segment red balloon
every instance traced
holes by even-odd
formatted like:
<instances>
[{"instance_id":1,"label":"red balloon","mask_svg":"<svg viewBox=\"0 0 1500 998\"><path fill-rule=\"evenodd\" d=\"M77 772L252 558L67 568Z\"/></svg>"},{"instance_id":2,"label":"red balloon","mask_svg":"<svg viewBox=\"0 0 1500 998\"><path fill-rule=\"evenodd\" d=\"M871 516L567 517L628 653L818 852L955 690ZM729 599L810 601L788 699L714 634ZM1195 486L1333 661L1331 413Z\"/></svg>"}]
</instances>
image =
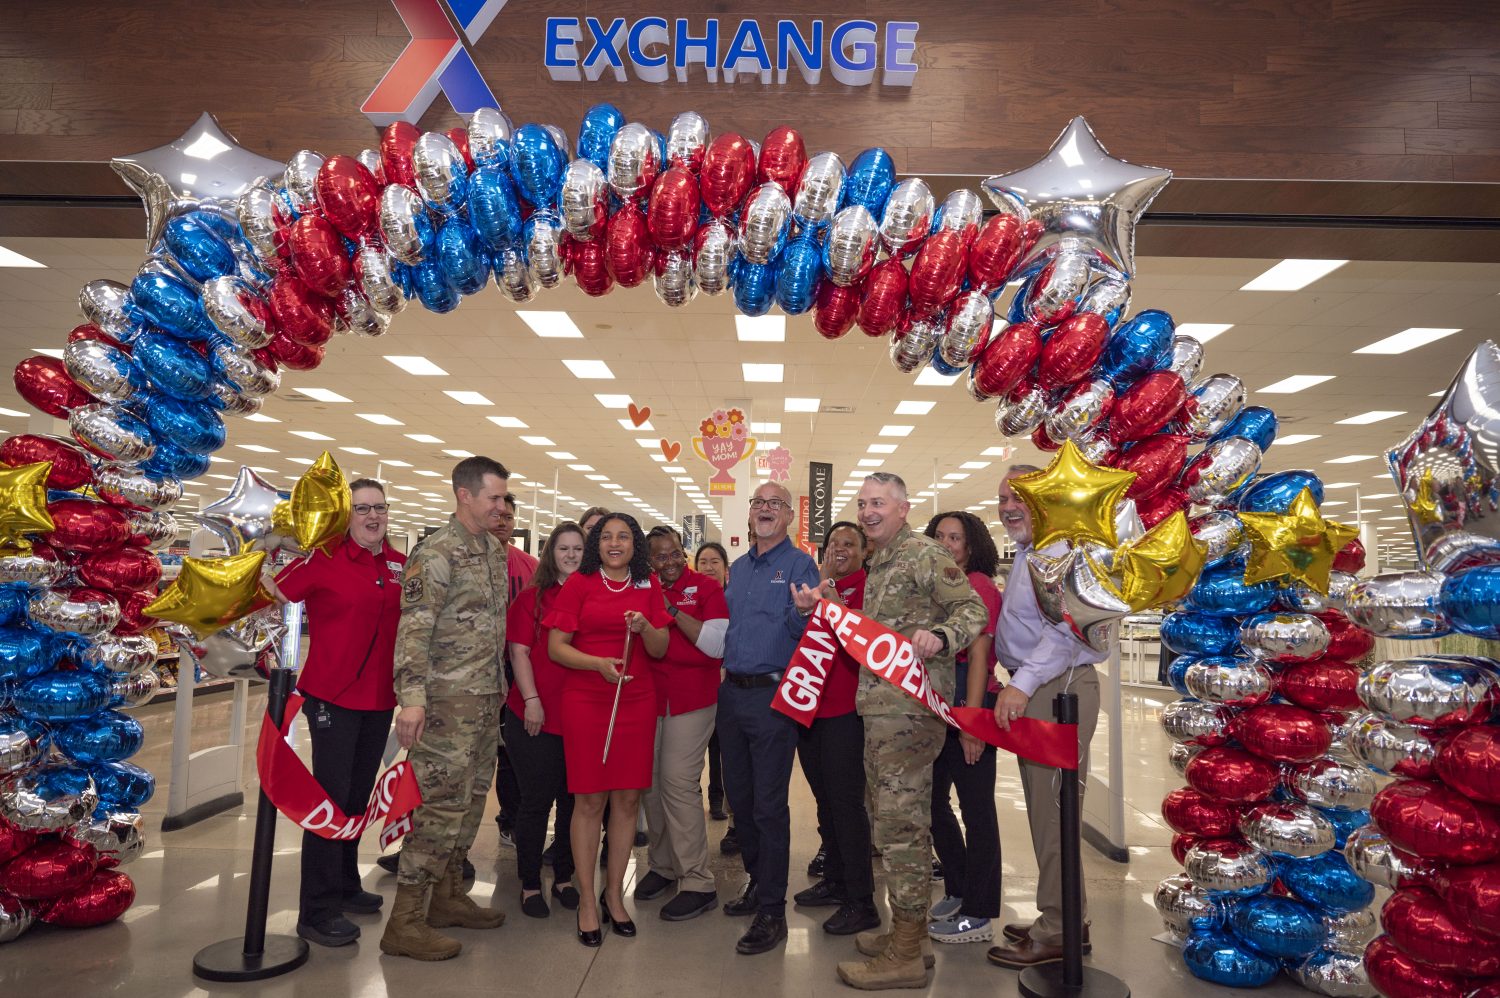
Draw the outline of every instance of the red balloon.
<instances>
[{"instance_id":1,"label":"red balloon","mask_svg":"<svg viewBox=\"0 0 1500 998\"><path fill-rule=\"evenodd\" d=\"M1393 894L1382 907L1380 921L1391 940L1408 955L1426 965L1473 976L1492 976L1500 973L1500 940L1485 937L1462 923L1433 892L1424 887L1410 887Z\"/></svg>"},{"instance_id":2,"label":"red balloon","mask_svg":"<svg viewBox=\"0 0 1500 998\"><path fill-rule=\"evenodd\" d=\"M57 838L45 838L0 868L0 889L27 900L51 898L69 893L86 883L96 868L96 856L92 847Z\"/></svg>"},{"instance_id":3,"label":"red balloon","mask_svg":"<svg viewBox=\"0 0 1500 998\"><path fill-rule=\"evenodd\" d=\"M117 870L97 870L84 884L68 894L46 903L39 911L40 919L49 924L65 927L91 927L105 924L118 918L130 907L136 896L135 887L129 876Z\"/></svg>"},{"instance_id":4,"label":"red balloon","mask_svg":"<svg viewBox=\"0 0 1500 998\"><path fill-rule=\"evenodd\" d=\"M312 370L320 365L325 355L325 347L321 345L309 345L297 342L283 331L277 333L265 349L280 364L295 370Z\"/></svg>"},{"instance_id":5,"label":"red balloon","mask_svg":"<svg viewBox=\"0 0 1500 998\"><path fill-rule=\"evenodd\" d=\"M1500 804L1500 729L1486 725L1466 728L1447 740L1439 750L1435 762L1437 774L1446 784L1469 798L1493 804Z\"/></svg>"},{"instance_id":6,"label":"red balloon","mask_svg":"<svg viewBox=\"0 0 1500 998\"><path fill-rule=\"evenodd\" d=\"M1236 805L1208 796L1188 787L1172 790L1162 802L1161 811L1164 820L1176 832L1208 837L1229 837L1238 835L1238 820L1241 809Z\"/></svg>"},{"instance_id":7,"label":"red balloon","mask_svg":"<svg viewBox=\"0 0 1500 998\"><path fill-rule=\"evenodd\" d=\"M1363 671L1358 667L1332 660L1320 659L1285 666L1277 676L1277 692L1296 705L1317 711L1351 710L1360 707L1361 702L1355 689Z\"/></svg>"},{"instance_id":8,"label":"red balloon","mask_svg":"<svg viewBox=\"0 0 1500 998\"><path fill-rule=\"evenodd\" d=\"M82 562L78 569L79 578L89 586L119 594L153 589L162 576L162 567L159 559L155 554L137 547L125 546L117 550L93 555Z\"/></svg>"},{"instance_id":9,"label":"red balloon","mask_svg":"<svg viewBox=\"0 0 1500 998\"><path fill-rule=\"evenodd\" d=\"M632 204L627 204L616 211L610 219L605 238L605 262L613 279L622 287L634 287L643 282L650 272L652 257L645 216Z\"/></svg>"},{"instance_id":10,"label":"red balloon","mask_svg":"<svg viewBox=\"0 0 1500 998\"><path fill-rule=\"evenodd\" d=\"M1181 376L1172 371L1158 371L1146 375L1118 396L1109 417L1109 434L1112 441L1119 443L1144 439L1156 433L1176 416L1188 396Z\"/></svg>"},{"instance_id":11,"label":"red balloon","mask_svg":"<svg viewBox=\"0 0 1500 998\"><path fill-rule=\"evenodd\" d=\"M606 264L604 244L598 240L575 244L571 256L570 268L576 283L585 293L593 297L598 297L606 294L613 288L614 280Z\"/></svg>"},{"instance_id":12,"label":"red balloon","mask_svg":"<svg viewBox=\"0 0 1500 998\"><path fill-rule=\"evenodd\" d=\"M858 316L858 322L863 332L872 337L884 336L894 331L902 320L910 277L900 259L891 258L876 264L864 280L862 300Z\"/></svg>"},{"instance_id":13,"label":"red balloon","mask_svg":"<svg viewBox=\"0 0 1500 998\"><path fill-rule=\"evenodd\" d=\"M339 235L327 219L310 213L301 216L288 229L282 230L294 270L310 290L331 299L335 297L352 278L352 265Z\"/></svg>"},{"instance_id":14,"label":"red balloon","mask_svg":"<svg viewBox=\"0 0 1500 998\"><path fill-rule=\"evenodd\" d=\"M1005 284L1019 259L1022 247L1022 223L1013 215L995 214L980 229L970 248L968 263L968 276L971 287L989 294Z\"/></svg>"},{"instance_id":15,"label":"red balloon","mask_svg":"<svg viewBox=\"0 0 1500 998\"><path fill-rule=\"evenodd\" d=\"M1314 712L1290 704L1266 704L1242 712L1231 721L1233 735L1247 750L1266 760L1295 763L1308 762L1325 754L1332 743L1332 729L1326 720Z\"/></svg>"},{"instance_id":16,"label":"red balloon","mask_svg":"<svg viewBox=\"0 0 1500 998\"><path fill-rule=\"evenodd\" d=\"M131 532L126 516L118 509L105 503L83 498L56 500L48 503L47 510L54 522L54 529L48 537L49 544L59 550L84 554L95 554L114 550L125 543Z\"/></svg>"},{"instance_id":17,"label":"red balloon","mask_svg":"<svg viewBox=\"0 0 1500 998\"><path fill-rule=\"evenodd\" d=\"M399 121L391 124L383 131L380 144L380 154L383 171L387 184L395 183L415 188L416 184L412 156L415 145L421 134L415 126L405 121Z\"/></svg>"},{"instance_id":18,"label":"red balloon","mask_svg":"<svg viewBox=\"0 0 1500 998\"><path fill-rule=\"evenodd\" d=\"M1035 324L1023 322L1011 324L992 336L988 343L983 347L976 363L973 380L975 388L986 396L992 398L1009 393L1027 377L1042 348L1040 329Z\"/></svg>"},{"instance_id":19,"label":"red balloon","mask_svg":"<svg viewBox=\"0 0 1500 998\"><path fill-rule=\"evenodd\" d=\"M1279 768L1274 764L1240 749L1223 746L1206 749L1194 757L1186 766L1186 779L1193 788L1213 798L1244 803L1266 800L1275 789L1279 781Z\"/></svg>"},{"instance_id":20,"label":"red balloon","mask_svg":"<svg viewBox=\"0 0 1500 998\"><path fill-rule=\"evenodd\" d=\"M1187 505L1187 497L1185 491L1175 485L1171 485L1152 496L1136 500L1137 513L1148 530Z\"/></svg>"},{"instance_id":21,"label":"red balloon","mask_svg":"<svg viewBox=\"0 0 1500 998\"><path fill-rule=\"evenodd\" d=\"M126 353L130 354L130 348L92 323L85 323L74 327L68 334L67 342L73 342L88 339L101 341Z\"/></svg>"},{"instance_id":22,"label":"red balloon","mask_svg":"<svg viewBox=\"0 0 1500 998\"><path fill-rule=\"evenodd\" d=\"M1376 794L1371 806L1372 819L1393 843L1426 859L1458 864L1478 864L1500 859L1500 809L1468 798L1437 782L1406 780L1388 786Z\"/></svg>"},{"instance_id":23,"label":"red balloon","mask_svg":"<svg viewBox=\"0 0 1500 998\"><path fill-rule=\"evenodd\" d=\"M726 219L738 209L754 181L756 170L755 154L751 143L736 133L725 133L714 138L705 152L700 177L702 200L716 218Z\"/></svg>"},{"instance_id":24,"label":"red balloon","mask_svg":"<svg viewBox=\"0 0 1500 998\"><path fill-rule=\"evenodd\" d=\"M761 146L758 167L758 182L774 181L789 195L795 195L800 178L807 161L805 145L799 132L786 126L779 126L766 135Z\"/></svg>"},{"instance_id":25,"label":"red balloon","mask_svg":"<svg viewBox=\"0 0 1500 998\"><path fill-rule=\"evenodd\" d=\"M967 255L962 234L952 230L941 230L926 238L913 260L909 281L908 293L913 313L919 317L930 316L944 308L960 291L967 265Z\"/></svg>"},{"instance_id":26,"label":"red balloon","mask_svg":"<svg viewBox=\"0 0 1500 998\"><path fill-rule=\"evenodd\" d=\"M1356 573L1363 569L1365 564L1366 552L1360 539L1356 537L1350 540L1335 556L1333 563L1333 570L1348 573Z\"/></svg>"},{"instance_id":27,"label":"red balloon","mask_svg":"<svg viewBox=\"0 0 1500 998\"><path fill-rule=\"evenodd\" d=\"M139 634L155 625L157 618L145 614L143 609L155 600L157 594L147 591L140 591L125 596L118 601L121 612L120 622L112 631L118 635L128 635Z\"/></svg>"},{"instance_id":28,"label":"red balloon","mask_svg":"<svg viewBox=\"0 0 1500 998\"><path fill-rule=\"evenodd\" d=\"M1038 379L1043 388L1050 390L1078 381L1091 373L1110 334L1109 326L1102 316L1092 313L1083 313L1071 317L1056 328L1049 337L1038 362Z\"/></svg>"},{"instance_id":29,"label":"red balloon","mask_svg":"<svg viewBox=\"0 0 1500 998\"><path fill-rule=\"evenodd\" d=\"M15 827L0 817L0 866L14 857L21 854L34 845L37 839L37 833Z\"/></svg>"},{"instance_id":30,"label":"red balloon","mask_svg":"<svg viewBox=\"0 0 1500 998\"><path fill-rule=\"evenodd\" d=\"M379 230L378 216L380 193L380 186L368 169L352 156L336 155L324 161L316 176L315 191L318 203L328 222L343 235L354 240L371 239Z\"/></svg>"},{"instance_id":31,"label":"red balloon","mask_svg":"<svg viewBox=\"0 0 1500 998\"><path fill-rule=\"evenodd\" d=\"M1158 434L1136 443L1113 460L1112 466L1120 470L1136 472L1137 477L1127 489L1126 496L1138 502L1158 495L1177 478L1186 460L1187 437L1173 434ZM1048 346L1060 334L1060 329L1054 332Z\"/></svg>"},{"instance_id":32,"label":"red balloon","mask_svg":"<svg viewBox=\"0 0 1500 998\"><path fill-rule=\"evenodd\" d=\"M818 286L813 312L814 326L821 335L828 339L836 339L846 334L852 327L861 305L861 289L856 285L840 286L824 279Z\"/></svg>"},{"instance_id":33,"label":"red balloon","mask_svg":"<svg viewBox=\"0 0 1500 998\"><path fill-rule=\"evenodd\" d=\"M1179 865L1185 864L1186 857L1189 850L1200 841L1204 841L1203 837L1184 833L1179 833L1172 836L1170 843L1170 850L1174 858Z\"/></svg>"},{"instance_id":34,"label":"red balloon","mask_svg":"<svg viewBox=\"0 0 1500 998\"><path fill-rule=\"evenodd\" d=\"M1500 863L1483 865L1451 867L1437 872L1432 878L1433 884L1451 911L1470 926L1492 937L1500 938Z\"/></svg>"},{"instance_id":35,"label":"red balloon","mask_svg":"<svg viewBox=\"0 0 1500 998\"><path fill-rule=\"evenodd\" d=\"M65 419L73 408L91 403L95 400L69 376L60 359L46 356L30 356L18 363L14 372L15 387L22 398L46 414Z\"/></svg>"},{"instance_id":36,"label":"red balloon","mask_svg":"<svg viewBox=\"0 0 1500 998\"><path fill-rule=\"evenodd\" d=\"M1364 963L1370 982L1384 998L1465 998L1475 982L1425 965L1415 960L1400 949L1388 935L1382 935L1373 940L1367 947L1364 954Z\"/></svg>"},{"instance_id":37,"label":"red balloon","mask_svg":"<svg viewBox=\"0 0 1500 998\"><path fill-rule=\"evenodd\" d=\"M465 162L467 170L472 173L475 168L475 162L472 156L467 129L461 126L455 126L443 132L449 139L455 143Z\"/></svg>"},{"instance_id":38,"label":"red balloon","mask_svg":"<svg viewBox=\"0 0 1500 998\"><path fill-rule=\"evenodd\" d=\"M1326 624L1330 634L1330 644L1322 655L1321 659L1351 662L1363 659L1374 647L1374 635L1356 625L1337 609L1328 609L1315 615Z\"/></svg>"},{"instance_id":39,"label":"red balloon","mask_svg":"<svg viewBox=\"0 0 1500 998\"><path fill-rule=\"evenodd\" d=\"M1048 452L1058 451L1062 445L1051 438L1044 425L1039 425L1032 431L1031 438L1034 445L1039 449Z\"/></svg>"},{"instance_id":40,"label":"red balloon","mask_svg":"<svg viewBox=\"0 0 1500 998\"><path fill-rule=\"evenodd\" d=\"M329 299L315 293L299 279L288 272L284 272L274 277L269 294L269 311L275 325L285 337L301 344L316 346L324 344L334 335L334 307Z\"/></svg>"},{"instance_id":41,"label":"red balloon","mask_svg":"<svg viewBox=\"0 0 1500 998\"><path fill-rule=\"evenodd\" d=\"M651 191L647 211L647 225L652 241L660 248L668 250L684 248L691 244L696 234L699 210L699 187L697 179L685 169L673 168L660 175Z\"/></svg>"},{"instance_id":42,"label":"red balloon","mask_svg":"<svg viewBox=\"0 0 1500 998\"><path fill-rule=\"evenodd\" d=\"M29 434L18 434L7 439L0 446L0 462L12 467L47 461L53 463L46 482L49 489L74 490L93 480L93 472L82 450L70 443L58 438Z\"/></svg>"}]
</instances>

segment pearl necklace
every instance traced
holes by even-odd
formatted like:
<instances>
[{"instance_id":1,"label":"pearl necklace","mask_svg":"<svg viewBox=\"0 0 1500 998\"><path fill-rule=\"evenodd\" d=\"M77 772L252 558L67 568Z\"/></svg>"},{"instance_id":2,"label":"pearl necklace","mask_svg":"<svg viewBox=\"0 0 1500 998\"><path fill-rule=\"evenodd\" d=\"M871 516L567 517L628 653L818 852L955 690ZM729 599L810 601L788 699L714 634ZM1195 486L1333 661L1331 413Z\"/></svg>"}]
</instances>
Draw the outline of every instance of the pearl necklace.
<instances>
[{"instance_id":1,"label":"pearl necklace","mask_svg":"<svg viewBox=\"0 0 1500 998\"><path fill-rule=\"evenodd\" d=\"M619 588L611 584L612 580L601 569L600 576L606 588L610 591L616 593L621 593L627 590L631 583L630 575L621 581Z\"/></svg>"}]
</instances>

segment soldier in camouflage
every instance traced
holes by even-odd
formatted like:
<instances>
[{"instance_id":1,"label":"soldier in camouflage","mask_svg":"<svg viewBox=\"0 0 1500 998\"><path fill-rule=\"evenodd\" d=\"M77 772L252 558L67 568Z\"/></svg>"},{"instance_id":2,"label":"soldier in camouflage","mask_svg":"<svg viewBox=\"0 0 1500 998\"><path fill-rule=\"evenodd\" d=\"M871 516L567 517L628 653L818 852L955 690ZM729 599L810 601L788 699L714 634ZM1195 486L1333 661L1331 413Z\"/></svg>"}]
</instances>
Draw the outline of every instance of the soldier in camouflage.
<instances>
[{"instance_id":1,"label":"soldier in camouflage","mask_svg":"<svg viewBox=\"0 0 1500 998\"><path fill-rule=\"evenodd\" d=\"M891 933L860 933L855 945L872 960L841 962L836 970L846 985L865 990L925 987L931 958L927 924L930 899L932 771L947 734L945 722L900 689L867 670L861 670L856 705L865 725L864 763L873 806L873 840L883 858L892 917ZM867 477L857 499L859 520L875 549L868 562L863 614L907 636L927 668L933 688L951 703L954 697L954 655L976 639L988 620L988 611L944 546L914 531L906 524L910 508L904 481L894 474L878 473Z\"/></svg>"},{"instance_id":2,"label":"soldier in camouflage","mask_svg":"<svg viewBox=\"0 0 1500 998\"><path fill-rule=\"evenodd\" d=\"M509 472L492 458L472 457L459 462L450 476L456 497L456 510L446 525L424 539L410 555L403 577L402 608L395 649L396 734L411 763L423 797L401 853L396 899L380 945L382 952L425 960L449 959L460 953L460 943L434 930L442 927L495 928L504 923L505 913L478 907L463 890L462 866L482 818L497 750L500 710L505 682L502 667L507 589L507 548L490 534L504 513Z\"/></svg>"}]
</instances>

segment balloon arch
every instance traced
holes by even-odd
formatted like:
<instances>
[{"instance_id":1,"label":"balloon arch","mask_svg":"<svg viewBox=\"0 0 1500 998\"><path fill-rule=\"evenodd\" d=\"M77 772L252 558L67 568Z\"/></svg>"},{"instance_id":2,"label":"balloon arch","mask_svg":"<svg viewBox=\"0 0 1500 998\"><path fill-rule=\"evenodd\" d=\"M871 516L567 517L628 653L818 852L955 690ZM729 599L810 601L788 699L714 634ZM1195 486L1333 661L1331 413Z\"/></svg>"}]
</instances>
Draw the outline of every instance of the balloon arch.
<instances>
[{"instance_id":1,"label":"balloon arch","mask_svg":"<svg viewBox=\"0 0 1500 998\"><path fill-rule=\"evenodd\" d=\"M648 282L668 307L727 292L745 315L810 313L815 330L832 340L852 331L887 339L895 367L963 376L974 399L995 401L997 429L1057 453L1047 470L1014 480L1039 534L1028 566L1044 612L1098 649L1128 613L1162 607L1172 684L1184 697L1161 712L1183 786L1161 805L1183 872L1160 883L1155 902L1191 973L1223 985L1259 986L1282 972L1327 995L1500 994L1500 729L1485 725L1500 678L1491 659L1436 656L1370 662L1375 637L1500 636L1500 542L1495 541L1498 350L1482 345L1433 414L1389 455L1424 551L1423 571L1356 580L1365 558L1353 529L1321 517L1322 483L1309 471L1257 474L1278 424L1231 373L1200 376L1203 348L1160 310L1130 311L1135 224L1171 173L1112 159L1078 117L1037 164L983 183L937 201L922 178L899 179L886 150L808 155L799 132L780 126L758 144L683 112L661 134L604 104L587 111L573 146L556 126L513 123L493 107L443 134L396 123L357 157L300 152L284 165L244 151L207 114L174 143L112 163L146 206L148 257L131 283L89 281L62 357L29 356L14 371L18 392L43 413L68 420L72 438L21 433L0 446L0 943L18 938L35 920L80 927L116 919L135 897L122 865L143 851L139 808L153 793L152 775L128 762L144 736L125 709L152 696L159 642L177 641L187 661L213 674L247 676L276 643L259 569L279 547L312 557L342 534L349 500L341 472L325 454L283 499L250 470L197 520L224 539L229 556L193 559L158 597L159 550L179 534L171 507L226 439L225 419L255 413L286 369L313 370L336 332L377 337L409 302L444 313L493 283L518 304L570 278L589 296ZM1375 887L1393 889L1376 939Z\"/></svg>"}]
</instances>

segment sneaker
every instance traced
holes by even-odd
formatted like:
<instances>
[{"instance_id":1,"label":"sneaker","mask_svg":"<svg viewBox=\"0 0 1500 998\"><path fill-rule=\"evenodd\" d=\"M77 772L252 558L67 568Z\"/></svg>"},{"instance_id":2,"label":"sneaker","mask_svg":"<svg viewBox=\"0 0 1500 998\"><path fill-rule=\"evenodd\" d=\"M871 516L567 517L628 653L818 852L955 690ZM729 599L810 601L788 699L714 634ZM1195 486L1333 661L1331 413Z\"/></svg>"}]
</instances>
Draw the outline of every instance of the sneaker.
<instances>
[{"instance_id":1,"label":"sneaker","mask_svg":"<svg viewBox=\"0 0 1500 998\"><path fill-rule=\"evenodd\" d=\"M928 929L929 936L934 942L957 944L961 943L988 942L993 939L993 930L990 919L978 917L960 915L950 919L931 922Z\"/></svg>"},{"instance_id":2,"label":"sneaker","mask_svg":"<svg viewBox=\"0 0 1500 998\"><path fill-rule=\"evenodd\" d=\"M807 874L809 878L818 879L824 877L827 856L826 849L820 848L810 862L807 868Z\"/></svg>"},{"instance_id":3,"label":"sneaker","mask_svg":"<svg viewBox=\"0 0 1500 998\"><path fill-rule=\"evenodd\" d=\"M502 847L515 848L514 830L501 827L499 834L499 842Z\"/></svg>"},{"instance_id":4,"label":"sneaker","mask_svg":"<svg viewBox=\"0 0 1500 998\"><path fill-rule=\"evenodd\" d=\"M955 917L961 910L963 899L945 894L941 900L930 907L929 917L933 921L944 921Z\"/></svg>"},{"instance_id":5,"label":"sneaker","mask_svg":"<svg viewBox=\"0 0 1500 998\"><path fill-rule=\"evenodd\" d=\"M718 907L719 903L716 892L679 891L675 897L661 908L659 916L663 921L685 921L694 918Z\"/></svg>"},{"instance_id":6,"label":"sneaker","mask_svg":"<svg viewBox=\"0 0 1500 998\"><path fill-rule=\"evenodd\" d=\"M853 935L878 928L882 920L871 898L847 901L822 926L824 932L836 936L844 936Z\"/></svg>"},{"instance_id":7,"label":"sneaker","mask_svg":"<svg viewBox=\"0 0 1500 998\"><path fill-rule=\"evenodd\" d=\"M298 922L296 926L296 935L325 947L338 947L353 943L360 938L360 928L340 915L315 923Z\"/></svg>"},{"instance_id":8,"label":"sneaker","mask_svg":"<svg viewBox=\"0 0 1500 998\"><path fill-rule=\"evenodd\" d=\"M793 898L794 904L801 907L841 906L849 900L847 893L842 887L827 880L821 880L810 887L796 893Z\"/></svg>"}]
</instances>

